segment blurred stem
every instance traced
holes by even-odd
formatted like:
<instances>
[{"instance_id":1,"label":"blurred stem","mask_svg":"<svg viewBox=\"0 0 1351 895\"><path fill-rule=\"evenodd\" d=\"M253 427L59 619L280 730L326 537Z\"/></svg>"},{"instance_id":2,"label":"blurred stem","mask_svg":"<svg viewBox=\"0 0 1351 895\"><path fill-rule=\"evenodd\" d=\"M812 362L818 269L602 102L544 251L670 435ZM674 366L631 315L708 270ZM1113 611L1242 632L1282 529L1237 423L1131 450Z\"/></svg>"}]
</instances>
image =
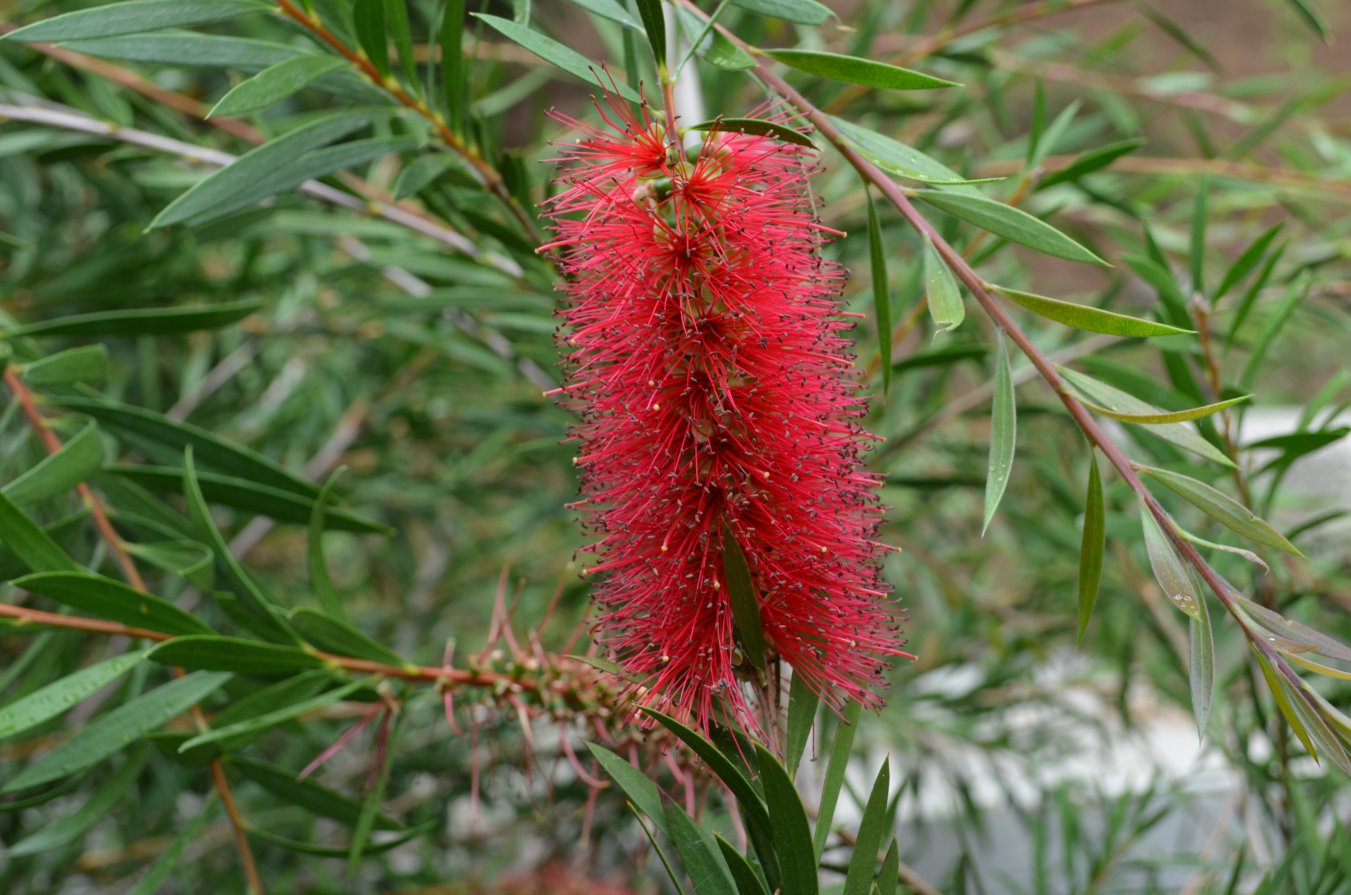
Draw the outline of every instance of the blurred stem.
<instances>
[{"instance_id":1,"label":"blurred stem","mask_svg":"<svg viewBox=\"0 0 1351 895\"><path fill-rule=\"evenodd\" d=\"M1182 537L1165 509L1143 483L1128 458L1079 401L1073 396L1048 357L1031 341L994 296L989 286L913 205L904 191L885 173L854 150L825 114L782 78L761 58L757 58L754 73L769 89L798 110L858 173L892 203L913 228L928 240L961 283L968 289L994 323L1008 335L1051 387L1090 442L1101 451L1156 521L1182 558L1195 569L1264 658L1285 670L1288 666L1242 613L1224 581L1189 541ZM749 54L752 48L723 26L715 25L724 36ZM706 20L708 16L691 0L681 0L684 5Z\"/></svg>"},{"instance_id":2,"label":"blurred stem","mask_svg":"<svg viewBox=\"0 0 1351 895\"><path fill-rule=\"evenodd\" d=\"M219 758L212 758L209 763L213 786L221 798L234 830L236 843L250 895L263 895L264 889L247 837L243 821L238 812L229 784ZM97 497L87 483L79 482L75 488L88 509L103 540L115 558L129 585L144 593L150 593L144 580ZM12 369L5 369L4 381L17 400L30 426L51 456L63 449L60 439L43 418L32 393ZM206 720L199 707L195 705L190 709L190 716L199 732L207 729ZM9 614L5 609L36 612L18 607L0 606L0 615ZM145 636L137 629L128 628L120 633L135 636ZM181 677L185 672L175 667L174 674Z\"/></svg>"},{"instance_id":3,"label":"blurred stem","mask_svg":"<svg viewBox=\"0 0 1351 895\"><path fill-rule=\"evenodd\" d=\"M355 51L325 26L317 14L302 9L290 0L276 0L280 11L347 60L372 84L385 92L401 105L416 113L430 123L444 144L468 163L479 175L488 191L495 196L535 242L543 242L543 235L535 221L510 193L497 170L455 133L440 114L433 111L424 100L411 96L394 78L384 76L363 53Z\"/></svg>"}]
</instances>

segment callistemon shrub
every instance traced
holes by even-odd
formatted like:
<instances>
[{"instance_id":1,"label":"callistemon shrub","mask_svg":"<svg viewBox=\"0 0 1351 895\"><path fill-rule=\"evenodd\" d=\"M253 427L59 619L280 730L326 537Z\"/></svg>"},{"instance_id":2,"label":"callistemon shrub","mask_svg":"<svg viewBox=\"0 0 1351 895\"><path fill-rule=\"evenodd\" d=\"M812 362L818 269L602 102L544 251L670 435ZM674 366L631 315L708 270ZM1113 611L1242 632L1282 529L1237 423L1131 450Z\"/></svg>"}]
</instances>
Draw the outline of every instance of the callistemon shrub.
<instances>
[{"instance_id":1,"label":"callistemon shrub","mask_svg":"<svg viewBox=\"0 0 1351 895\"><path fill-rule=\"evenodd\" d=\"M583 572L596 578L596 637L641 686L642 699L706 728L711 720L754 721L736 672L746 670L745 630L735 620L728 572L743 569L737 551L750 571L765 654L785 660L820 696L837 705L845 695L876 706L890 658L899 654L899 615L880 573L878 477L863 468L862 403L840 305L844 270L820 256L824 236L809 189L811 150L766 136L714 131L698 150L687 150L643 109L636 115L620 101L598 106L604 127L559 118L582 133L580 142L563 146L557 196L548 204L567 295L560 338L568 380L561 392L581 418L575 429L585 525L597 535L595 563Z\"/></svg>"}]
</instances>

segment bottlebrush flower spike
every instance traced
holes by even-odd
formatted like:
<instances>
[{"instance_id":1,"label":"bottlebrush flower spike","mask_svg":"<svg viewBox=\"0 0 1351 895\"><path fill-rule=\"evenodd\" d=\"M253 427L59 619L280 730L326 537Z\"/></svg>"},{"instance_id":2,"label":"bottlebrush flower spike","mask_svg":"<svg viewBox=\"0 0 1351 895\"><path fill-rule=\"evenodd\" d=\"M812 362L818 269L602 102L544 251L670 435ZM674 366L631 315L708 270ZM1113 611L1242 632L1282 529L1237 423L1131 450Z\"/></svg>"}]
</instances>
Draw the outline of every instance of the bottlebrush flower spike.
<instances>
[{"instance_id":1,"label":"bottlebrush flower spike","mask_svg":"<svg viewBox=\"0 0 1351 895\"><path fill-rule=\"evenodd\" d=\"M599 561L583 574L599 576L594 597L602 610L593 631L621 665L645 684L641 699L707 729L714 716L756 724L736 674L741 657L724 568L724 533L735 539L751 572L767 655L781 657L823 698L837 706L844 695L876 707L889 658L899 655L899 613L880 574L878 477L862 469L865 437L856 419L864 412L838 302L845 272L819 255L824 238L808 188L811 151L763 136L713 131L693 160L649 114L612 100L599 108L603 128L555 115L582 133L582 142L563 146L560 192L546 205L566 282L561 342L569 382L559 391L581 417L574 429L583 496L579 503Z\"/></svg>"}]
</instances>

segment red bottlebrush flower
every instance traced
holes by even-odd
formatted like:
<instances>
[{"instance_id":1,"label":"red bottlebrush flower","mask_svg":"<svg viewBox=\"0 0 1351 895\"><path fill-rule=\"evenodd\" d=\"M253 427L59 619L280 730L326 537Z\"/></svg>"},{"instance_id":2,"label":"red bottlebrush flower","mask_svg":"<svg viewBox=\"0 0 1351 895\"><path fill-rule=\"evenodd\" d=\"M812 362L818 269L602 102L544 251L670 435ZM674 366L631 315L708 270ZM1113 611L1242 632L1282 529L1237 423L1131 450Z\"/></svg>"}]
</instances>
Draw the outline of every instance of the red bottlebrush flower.
<instances>
[{"instance_id":1,"label":"red bottlebrush flower","mask_svg":"<svg viewBox=\"0 0 1351 895\"><path fill-rule=\"evenodd\" d=\"M561 339L569 381L561 391L582 419L575 427L586 526L598 536L595 599L602 610L594 632L621 665L647 683L644 699L706 729L716 709L726 718L755 724L736 674L735 626L724 574L724 531L736 539L752 575L765 644L832 705L846 695L876 707L889 658L898 655L899 613L880 574L878 477L862 469L864 434L856 419L864 412L838 302L845 272L819 255L824 239L809 192L810 150L762 136L713 132L693 159L647 114L615 101L600 109L604 128L558 117L584 134L582 142L563 147L561 191L549 204L567 296Z\"/></svg>"}]
</instances>

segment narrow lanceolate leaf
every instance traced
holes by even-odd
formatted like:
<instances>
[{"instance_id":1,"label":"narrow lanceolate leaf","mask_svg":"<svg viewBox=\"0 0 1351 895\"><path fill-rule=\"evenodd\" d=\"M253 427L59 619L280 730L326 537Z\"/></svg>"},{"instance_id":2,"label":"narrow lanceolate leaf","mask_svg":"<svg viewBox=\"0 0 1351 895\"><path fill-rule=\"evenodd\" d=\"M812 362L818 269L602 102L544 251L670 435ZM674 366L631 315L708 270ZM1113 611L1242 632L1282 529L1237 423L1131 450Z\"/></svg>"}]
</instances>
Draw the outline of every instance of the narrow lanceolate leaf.
<instances>
[{"instance_id":1,"label":"narrow lanceolate leaf","mask_svg":"<svg viewBox=\"0 0 1351 895\"><path fill-rule=\"evenodd\" d=\"M308 525L307 568L311 585L321 605L329 615L339 619L347 619L345 608L329 573L323 549L324 520L327 503L343 467L339 467L329 478L314 503Z\"/></svg>"},{"instance_id":2,"label":"narrow lanceolate leaf","mask_svg":"<svg viewBox=\"0 0 1351 895\"><path fill-rule=\"evenodd\" d=\"M1240 607L1271 633L1300 647L1305 652L1312 652L1334 660L1351 663L1351 646L1299 622L1287 619L1276 612L1244 598L1231 588L1231 596Z\"/></svg>"},{"instance_id":3,"label":"narrow lanceolate leaf","mask_svg":"<svg viewBox=\"0 0 1351 895\"><path fill-rule=\"evenodd\" d=\"M667 72L665 20L661 0L636 0L639 14L659 72L663 73Z\"/></svg>"},{"instance_id":4,"label":"narrow lanceolate leaf","mask_svg":"<svg viewBox=\"0 0 1351 895\"><path fill-rule=\"evenodd\" d=\"M497 16L481 13L472 14L506 37L552 65L592 85L596 84L599 78L597 65L573 49L523 25ZM623 98L632 102L640 102L640 97L636 90L624 83L615 81L612 86ZM610 88L610 81L605 82L606 89Z\"/></svg>"},{"instance_id":5,"label":"narrow lanceolate leaf","mask_svg":"<svg viewBox=\"0 0 1351 895\"><path fill-rule=\"evenodd\" d=\"M1148 142L1143 137L1118 142L1083 153L1062 169L1048 174L1039 181L1038 188L1043 189L1062 183L1077 180L1093 172L1106 168L1117 159L1144 146Z\"/></svg>"},{"instance_id":6,"label":"narrow lanceolate leaf","mask_svg":"<svg viewBox=\"0 0 1351 895\"><path fill-rule=\"evenodd\" d=\"M1110 264L1049 224L1017 208L979 194L934 190L922 190L915 193L915 197L958 218L1013 242L1059 258L1110 267Z\"/></svg>"},{"instance_id":7,"label":"narrow lanceolate leaf","mask_svg":"<svg viewBox=\"0 0 1351 895\"><path fill-rule=\"evenodd\" d=\"M796 129L776 122L752 118L719 118L688 126L685 130L702 132L707 131L753 134L771 137L786 142L809 147L814 145L809 137Z\"/></svg>"},{"instance_id":8,"label":"narrow lanceolate leaf","mask_svg":"<svg viewBox=\"0 0 1351 895\"><path fill-rule=\"evenodd\" d=\"M859 152L875 164L887 171L907 179L933 185L952 185L969 194L978 194L970 184L992 182L1003 178L969 179L965 178L936 160L909 146L891 138L848 121L842 118L830 117L831 123Z\"/></svg>"},{"instance_id":9,"label":"narrow lanceolate leaf","mask_svg":"<svg viewBox=\"0 0 1351 895\"><path fill-rule=\"evenodd\" d=\"M760 615L760 603L746 558L734 534L728 527L724 526L722 531L723 543L723 568L735 625L740 643L753 667L761 673L765 672L765 663L762 622Z\"/></svg>"},{"instance_id":10,"label":"narrow lanceolate leaf","mask_svg":"<svg viewBox=\"0 0 1351 895\"><path fill-rule=\"evenodd\" d=\"M884 760L864 809L853 851L849 864L842 895L870 895L873 885L876 859L886 832L887 811L890 793L889 760Z\"/></svg>"},{"instance_id":11,"label":"narrow lanceolate leaf","mask_svg":"<svg viewBox=\"0 0 1351 895\"><path fill-rule=\"evenodd\" d=\"M736 895L737 888L730 871L712 835L701 829L677 803L669 800L663 803L663 811L668 835L681 859L696 895Z\"/></svg>"},{"instance_id":12,"label":"narrow lanceolate leaf","mask_svg":"<svg viewBox=\"0 0 1351 895\"><path fill-rule=\"evenodd\" d=\"M1206 417L1250 399L1252 395L1245 395L1181 411L1125 412L1098 405L1089 401L1082 401L1089 409L1108 417L1130 423L1155 425L1183 423Z\"/></svg>"},{"instance_id":13,"label":"narrow lanceolate leaf","mask_svg":"<svg viewBox=\"0 0 1351 895\"><path fill-rule=\"evenodd\" d=\"M108 351L104 344L94 344L68 349L40 359L25 366L23 373L24 380L33 386L46 386L82 382L100 382L108 376Z\"/></svg>"},{"instance_id":14,"label":"narrow lanceolate leaf","mask_svg":"<svg viewBox=\"0 0 1351 895\"><path fill-rule=\"evenodd\" d=\"M297 702L237 723L221 726L214 726L209 730L184 742L179 748L180 753L209 744L250 735L270 729L291 720L339 701L366 684L358 679L311 698Z\"/></svg>"},{"instance_id":15,"label":"narrow lanceolate leaf","mask_svg":"<svg viewBox=\"0 0 1351 895\"><path fill-rule=\"evenodd\" d=\"M1201 611L1199 605L1201 594L1191 574L1147 507L1141 506L1141 520L1148 557L1156 580L1167 598L1179 609L1193 619L1199 619Z\"/></svg>"},{"instance_id":16,"label":"narrow lanceolate leaf","mask_svg":"<svg viewBox=\"0 0 1351 895\"><path fill-rule=\"evenodd\" d=\"M785 762L790 776L795 776L800 762L810 738L819 702L818 696L810 687L802 676L795 674L791 677L788 711L785 750Z\"/></svg>"},{"instance_id":17,"label":"narrow lanceolate leaf","mask_svg":"<svg viewBox=\"0 0 1351 895\"><path fill-rule=\"evenodd\" d=\"M898 843L894 835L878 873L876 891L878 895L895 895L898 883L899 862Z\"/></svg>"},{"instance_id":18,"label":"narrow lanceolate leaf","mask_svg":"<svg viewBox=\"0 0 1351 895\"><path fill-rule=\"evenodd\" d=\"M398 667L407 664L396 653L345 621L326 614L310 607L302 606L290 612L289 620L298 633L309 643L322 651L342 656L365 659Z\"/></svg>"},{"instance_id":19,"label":"narrow lanceolate leaf","mask_svg":"<svg viewBox=\"0 0 1351 895\"><path fill-rule=\"evenodd\" d=\"M140 650L122 655L79 670L0 709L0 739L28 730L68 711L80 702L124 674L144 659L148 650Z\"/></svg>"},{"instance_id":20,"label":"narrow lanceolate leaf","mask_svg":"<svg viewBox=\"0 0 1351 895\"><path fill-rule=\"evenodd\" d=\"M1271 571L1269 565L1257 554L1250 550L1230 545L1213 542L1200 537L1189 531L1177 526L1176 530L1181 537L1193 544L1207 549L1230 553L1240 557L1258 566L1265 572Z\"/></svg>"},{"instance_id":21,"label":"narrow lanceolate leaf","mask_svg":"<svg viewBox=\"0 0 1351 895\"><path fill-rule=\"evenodd\" d=\"M1192 705L1199 737L1204 740L1212 709L1215 687L1215 662L1212 624L1204 594L1197 593L1198 614L1189 623L1189 674Z\"/></svg>"},{"instance_id":22,"label":"narrow lanceolate leaf","mask_svg":"<svg viewBox=\"0 0 1351 895\"><path fill-rule=\"evenodd\" d=\"M311 779L297 780L296 771L241 757L232 757L230 767L285 802L302 808L312 815L328 818L350 827L357 823L362 802L322 785ZM375 820L375 829L396 831L405 829L404 825L381 813Z\"/></svg>"},{"instance_id":23,"label":"narrow lanceolate leaf","mask_svg":"<svg viewBox=\"0 0 1351 895\"><path fill-rule=\"evenodd\" d=\"M4 486L3 493L17 505L32 504L65 493L97 472L103 464L104 450L96 428L92 423L87 425L64 445L57 453L46 456L37 464Z\"/></svg>"},{"instance_id":24,"label":"narrow lanceolate leaf","mask_svg":"<svg viewBox=\"0 0 1351 895\"><path fill-rule=\"evenodd\" d=\"M747 858L720 834L714 833L714 838L736 884L739 895L771 895L764 880Z\"/></svg>"},{"instance_id":25,"label":"narrow lanceolate leaf","mask_svg":"<svg viewBox=\"0 0 1351 895\"><path fill-rule=\"evenodd\" d=\"M965 310L958 283L951 271L941 258L930 240L926 238L924 242L924 272L929 311L938 332L949 332L964 320Z\"/></svg>"},{"instance_id":26,"label":"narrow lanceolate leaf","mask_svg":"<svg viewBox=\"0 0 1351 895\"><path fill-rule=\"evenodd\" d=\"M323 659L298 648L231 637L208 635L189 635L175 638L152 650L149 657L153 660L165 664L185 668L230 671L253 675L269 675L286 674L324 666Z\"/></svg>"},{"instance_id":27,"label":"narrow lanceolate leaf","mask_svg":"<svg viewBox=\"0 0 1351 895\"><path fill-rule=\"evenodd\" d=\"M606 772L618 785L635 808L651 820L663 834L669 834L663 809L661 793L656 784L646 774L612 751L600 745L588 742L587 747Z\"/></svg>"},{"instance_id":28,"label":"narrow lanceolate leaf","mask_svg":"<svg viewBox=\"0 0 1351 895\"><path fill-rule=\"evenodd\" d=\"M893 371L891 367L892 344L891 303L888 285L886 262L875 205L865 189L868 218L868 227L870 254L870 269L879 352L882 370L884 394L889 391Z\"/></svg>"},{"instance_id":29,"label":"narrow lanceolate leaf","mask_svg":"<svg viewBox=\"0 0 1351 895\"><path fill-rule=\"evenodd\" d=\"M18 326L0 333L4 337L51 335L108 337L169 334L221 328L244 318L262 309L262 301L248 300L201 306L126 309L60 317Z\"/></svg>"},{"instance_id":30,"label":"narrow lanceolate leaf","mask_svg":"<svg viewBox=\"0 0 1351 895\"><path fill-rule=\"evenodd\" d=\"M309 54L282 61L243 81L230 90L208 113L208 117L240 115L261 110L293 95L325 74L345 66L347 61L337 56Z\"/></svg>"},{"instance_id":31,"label":"narrow lanceolate leaf","mask_svg":"<svg viewBox=\"0 0 1351 895\"><path fill-rule=\"evenodd\" d=\"M881 62L827 52L795 49L770 49L768 55L793 68L821 77L876 88L902 90L931 89L961 85L950 81Z\"/></svg>"},{"instance_id":32,"label":"narrow lanceolate leaf","mask_svg":"<svg viewBox=\"0 0 1351 895\"><path fill-rule=\"evenodd\" d=\"M1299 556L1304 555L1280 533L1242 504L1211 486L1188 476L1166 470L1150 467L1140 467L1139 471L1164 485L1220 523L1237 533L1256 542Z\"/></svg>"},{"instance_id":33,"label":"narrow lanceolate leaf","mask_svg":"<svg viewBox=\"0 0 1351 895\"><path fill-rule=\"evenodd\" d=\"M1281 221L1273 225L1250 244L1227 271L1213 297L1216 303L1246 277L1261 263L1272 243L1284 227L1285 222Z\"/></svg>"},{"instance_id":34,"label":"narrow lanceolate leaf","mask_svg":"<svg viewBox=\"0 0 1351 895\"><path fill-rule=\"evenodd\" d=\"M344 111L313 120L244 154L227 166L207 176L173 201L152 220L148 229L193 222L200 224L246 208L265 198L293 188L309 178L332 172L333 168L319 170L307 160L311 154L370 124L375 116L371 111Z\"/></svg>"},{"instance_id":35,"label":"narrow lanceolate leaf","mask_svg":"<svg viewBox=\"0 0 1351 895\"><path fill-rule=\"evenodd\" d=\"M1020 306L1040 316L1082 330L1130 338L1188 334L1192 331L1097 308L997 286L994 289Z\"/></svg>"},{"instance_id":36,"label":"narrow lanceolate leaf","mask_svg":"<svg viewBox=\"0 0 1351 895\"><path fill-rule=\"evenodd\" d=\"M772 753L757 743L756 754L780 865L783 895L816 895L819 891L817 864L809 822L801 798L785 770Z\"/></svg>"},{"instance_id":37,"label":"narrow lanceolate leaf","mask_svg":"<svg viewBox=\"0 0 1351 895\"><path fill-rule=\"evenodd\" d=\"M732 0L736 6L771 17L779 18L801 24L816 25L822 24L833 15L830 9L816 0Z\"/></svg>"},{"instance_id":38,"label":"narrow lanceolate leaf","mask_svg":"<svg viewBox=\"0 0 1351 895\"><path fill-rule=\"evenodd\" d=\"M50 536L21 510L8 495L0 490L0 541L24 567L34 572L57 571L79 571L80 566L64 552Z\"/></svg>"},{"instance_id":39,"label":"narrow lanceolate leaf","mask_svg":"<svg viewBox=\"0 0 1351 895\"><path fill-rule=\"evenodd\" d=\"M843 785L861 710L860 704L852 699L846 706L836 731L820 796L816 826L813 837L814 857L819 861L831 828L839 793Z\"/></svg>"},{"instance_id":40,"label":"narrow lanceolate leaf","mask_svg":"<svg viewBox=\"0 0 1351 895\"><path fill-rule=\"evenodd\" d=\"M95 720L7 782L0 791L11 792L47 783L85 770L126 747L130 743L184 712L222 686L232 675L221 672L198 672L172 681L150 692L130 700Z\"/></svg>"},{"instance_id":41,"label":"narrow lanceolate leaf","mask_svg":"<svg viewBox=\"0 0 1351 895\"><path fill-rule=\"evenodd\" d=\"M171 634L211 634L211 629L205 623L162 598L141 592L119 581L92 573L76 572L51 572L32 575L16 580L14 585L88 613L134 627Z\"/></svg>"},{"instance_id":42,"label":"narrow lanceolate leaf","mask_svg":"<svg viewBox=\"0 0 1351 895\"><path fill-rule=\"evenodd\" d=\"M186 27L220 22L249 13L266 12L271 6L260 0L132 0L63 14L27 26L10 33L5 39L21 42L55 42L98 38L141 33L175 27Z\"/></svg>"},{"instance_id":43,"label":"narrow lanceolate leaf","mask_svg":"<svg viewBox=\"0 0 1351 895\"><path fill-rule=\"evenodd\" d=\"M1310 0L1287 0L1287 2L1310 29L1326 43L1331 41L1331 32L1322 15Z\"/></svg>"},{"instance_id":44,"label":"narrow lanceolate leaf","mask_svg":"<svg viewBox=\"0 0 1351 895\"><path fill-rule=\"evenodd\" d=\"M1252 383L1257 373L1261 370L1268 350L1279 333L1308 294L1313 282L1312 274L1305 269L1290 285L1285 294L1262 326L1250 349L1248 358L1240 375L1240 382L1245 388Z\"/></svg>"},{"instance_id":45,"label":"narrow lanceolate leaf","mask_svg":"<svg viewBox=\"0 0 1351 895\"><path fill-rule=\"evenodd\" d=\"M352 0L353 26L362 51L383 78L389 76L389 59L386 12L384 0Z\"/></svg>"},{"instance_id":46,"label":"narrow lanceolate leaf","mask_svg":"<svg viewBox=\"0 0 1351 895\"><path fill-rule=\"evenodd\" d=\"M438 39L441 53L442 103L453 131L462 132L464 112L467 102L467 70L464 64L462 44L465 15L465 0L446 0L441 12L441 25Z\"/></svg>"},{"instance_id":47,"label":"narrow lanceolate leaf","mask_svg":"<svg viewBox=\"0 0 1351 895\"><path fill-rule=\"evenodd\" d=\"M219 802L215 798L213 793L200 809L197 814L168 847L158 854L149 870L126 895L156 895L171 876L178 862L188 847L201 841L201 835L207 824L211 819Z\"/></svg>"},{"instance_id":48,"label":"narrow lanceolate leaf","mask_svg":"<svg viewBox=\"0 0 1351 895\"><path fill-rule=\"evenodd\" d=\"M132 750L116 773L104 779L77 810L39 828L36 832L7 848L7 854L10 858L34 854L74 841L82 836L109 813L135 781L148 756L148 747L143 745Z\"/></svg>"},{"instance_id":49,"label":"narrow lanceolate leaf","mask_svg":"<svg viewBox=\"0 0 1351 895\"><path fill-rule=\"evenodd\" d=\"M1064 367L1057 367L1057 371L1081 398L1085 398L1095 406L1120 414L1143 416L1165 414L1166 412L1123 391L1080 372ZM1147 430L1184 449L1231 468L1234 463L1228 457L1185 423L1145 424Z\"/></svg>"},{"instance_id":50,"label":"narrow lanceolate leaf","mask_svg":"<svg viewBox=\"0 0 1351 895\"><path fill-rule=\"evenodd\" d=\"M982 530L983 536L993 518L1006 489L1010 475L1016 446L1016 407L1008 353L1004 338L1001 332L998 338L998 350L995 373L990 456L986 483L984 516Z\"/></svg>"},{"instance_id":51,"label":"narrow lanceolate leaf","mask_svg":"<svg viewBox=\"0 0 1351 895\"><path fill-rule=\"evenodd\" d=\"M1094 610L1099 591L1105 550L1105 501L1095 450L1090 452L1090 463L1080 559L1078 586L1078 620L1076 638L1076 646L1081 643Z\"/></svg>"}]
</instances>

